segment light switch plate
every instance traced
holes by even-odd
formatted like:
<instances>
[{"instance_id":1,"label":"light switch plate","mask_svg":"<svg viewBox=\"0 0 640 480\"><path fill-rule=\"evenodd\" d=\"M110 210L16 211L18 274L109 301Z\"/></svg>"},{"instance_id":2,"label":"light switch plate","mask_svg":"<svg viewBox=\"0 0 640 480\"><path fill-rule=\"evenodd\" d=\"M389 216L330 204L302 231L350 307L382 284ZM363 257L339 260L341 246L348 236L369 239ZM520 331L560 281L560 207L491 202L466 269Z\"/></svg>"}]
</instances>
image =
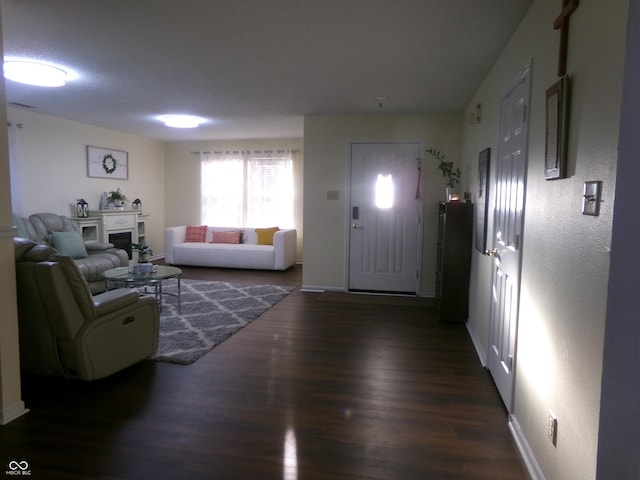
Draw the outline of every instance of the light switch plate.
<instances>
[{"instance_id":1,"label":"light switch plate","mask_svg":"<svg viewBox=\"0 0 640 480\"><path fill-rule=\"evenodd\" d=\"M584 183L582 213L585 215L598 216L600 207L602 181L588 181Z\"/></svg>"}]
</instances>

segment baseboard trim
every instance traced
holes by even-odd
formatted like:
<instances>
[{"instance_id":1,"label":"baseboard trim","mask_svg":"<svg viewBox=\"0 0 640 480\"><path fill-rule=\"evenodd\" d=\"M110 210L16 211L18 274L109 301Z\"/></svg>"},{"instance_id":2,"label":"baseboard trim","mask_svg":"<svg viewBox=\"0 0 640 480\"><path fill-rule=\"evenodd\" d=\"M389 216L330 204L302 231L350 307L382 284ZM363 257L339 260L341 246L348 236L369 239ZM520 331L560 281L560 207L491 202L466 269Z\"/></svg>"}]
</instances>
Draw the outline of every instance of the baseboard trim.
<instances>
[{"instance_id":1,"label":"baseboard trim","mask_svg":"<svg viewBox=\"0 0 640 480\"><path fill-rule=\"evenodd\" d=\"M513 415L509 415L508 427L513 437L519 452L527 470L532 480L546 480L535 457L516 419Z\"/></svg>"},{"instance_id":2,"label":"baseboard trim","mask_svg":"<svg viewBox=\"0 0 640 480\"><path fill-rule=\"evenodd\" d=\"M343 292L347 291L344 288L328 286L308 285L302 285L299 291L306 292L314 292L321 293L326 291L331 292Z\"/></svg>"},{"instance_id":3,"label":"baseboard trim","mask_svg":"<svg viewBox=\"0 0 640 480\"><path fill-rule=\"evenodd\" d=\"M309 285L302 285L299 291L306 292L314 292L318 293L327 292L347 292L348 290L344 288L338 287L329 286ZM435 298L435 294L432 292L420 292L415 295L416 297L431 298ZM350 292L357 294L357 293L376 294L376 292ZM383 295L393 295L393 292L389 292L387 293L377 293ZM414 296L412 294L408 296Z\"/></svg>"},{"instance_id":4,"label":"baseboard trim","mask_svg":"<svg viewBox=\"0 0 640 480\"><path fill-rule=\"evenodd\" d=\"M466 327L480 361L482 366L486 368L487 364L487 355L484 349L482 344L479 339L473 326L470 322L466 322Z\"/></svg>"},{"instance_id":5,"label":"baseboard trim","mask_svg":"<svg viewBox=\"0 0 640 480\"><path fill-rule=\"evenodd\" d=\"M0 425L5 425L12 421L29 412L29 409L25 408L25 405L23 401L20 401L8 408L0 410Z\"/></svg>"}]
</instances>

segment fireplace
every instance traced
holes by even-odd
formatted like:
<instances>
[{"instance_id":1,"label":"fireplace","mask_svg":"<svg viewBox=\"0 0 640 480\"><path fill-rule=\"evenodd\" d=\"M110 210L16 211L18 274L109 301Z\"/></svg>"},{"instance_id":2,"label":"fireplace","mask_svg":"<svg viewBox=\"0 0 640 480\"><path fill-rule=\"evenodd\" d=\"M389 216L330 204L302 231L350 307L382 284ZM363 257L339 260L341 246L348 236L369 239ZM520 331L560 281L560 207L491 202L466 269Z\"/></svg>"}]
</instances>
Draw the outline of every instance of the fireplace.
<instances>
[{"instance_id":1,"label":"fireplace","mask_svg":"<svg viewBox=\"0 0 640 480\"><path fill-rule=\"evenodd\" d=\"M113 244L117 248L122 249L126 251L130 260L132 259L132 246L131 248L132 240L132 236L131 232L119 232L117 233L109 233L108 237L108 241Z\"/></svg>"}]
</instances>

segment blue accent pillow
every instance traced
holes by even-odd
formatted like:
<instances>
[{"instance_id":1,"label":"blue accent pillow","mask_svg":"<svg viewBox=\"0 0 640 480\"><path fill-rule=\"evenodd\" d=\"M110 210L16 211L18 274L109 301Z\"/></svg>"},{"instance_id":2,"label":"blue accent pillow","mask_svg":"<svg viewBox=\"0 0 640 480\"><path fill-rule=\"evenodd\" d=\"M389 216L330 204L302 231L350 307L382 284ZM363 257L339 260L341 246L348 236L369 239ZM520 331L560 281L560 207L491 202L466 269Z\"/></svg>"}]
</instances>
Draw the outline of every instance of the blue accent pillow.
<instances>
[{"instance_id":1,"label":"blue accent pillow","mask_svg":"<svg viewBox=\"0 0 640 480\"><path fill-rule=\"evenodd\" d=\"M72 231L74 232L53 232L51 235L52 246L57 250L60 255L70 257L76 259L86 258L88 256L82 236L78 232Z\"/></svg>"}]
</instances>

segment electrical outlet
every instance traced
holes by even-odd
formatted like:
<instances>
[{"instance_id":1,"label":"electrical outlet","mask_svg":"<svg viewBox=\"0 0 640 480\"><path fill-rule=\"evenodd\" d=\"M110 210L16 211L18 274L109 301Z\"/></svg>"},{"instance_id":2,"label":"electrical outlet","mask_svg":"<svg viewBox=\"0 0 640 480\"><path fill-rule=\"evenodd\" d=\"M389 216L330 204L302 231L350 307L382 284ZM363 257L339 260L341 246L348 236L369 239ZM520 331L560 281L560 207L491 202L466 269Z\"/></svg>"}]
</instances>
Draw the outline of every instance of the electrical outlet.
<instances>
[{"instance_id":1,"label":"electrical outlet","mask_svg":"<svg viewBox=\"0 0 640 480\"><path fill-rule=\"evenodd\" d=\"M548 434L549 438L554 446L558 445L557 444L557 436L558 422L557 418L553 412L549 409L548 426L547 424Z\"/></svg>"}]
</instances>

